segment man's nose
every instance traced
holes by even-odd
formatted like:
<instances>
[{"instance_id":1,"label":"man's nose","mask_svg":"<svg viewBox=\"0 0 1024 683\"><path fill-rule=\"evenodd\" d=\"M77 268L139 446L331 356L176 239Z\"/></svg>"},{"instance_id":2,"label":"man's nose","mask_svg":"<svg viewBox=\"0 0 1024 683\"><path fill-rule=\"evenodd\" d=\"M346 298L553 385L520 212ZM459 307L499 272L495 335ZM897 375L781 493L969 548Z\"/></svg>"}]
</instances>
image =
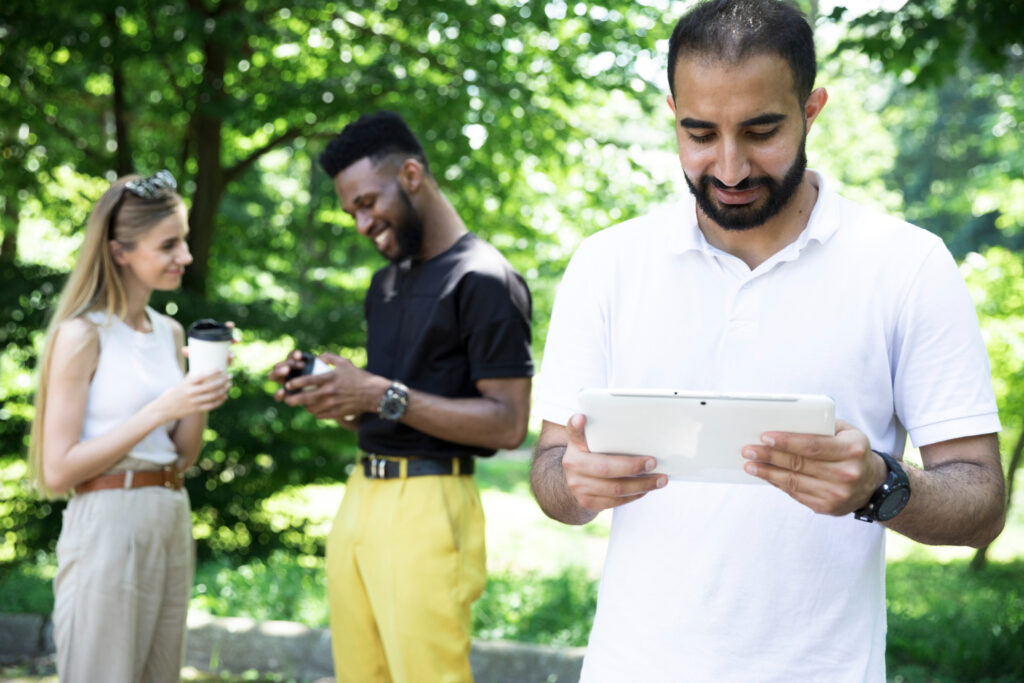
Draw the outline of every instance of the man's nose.
<instances>
[{"instance_id":1,"label":"man's nose","mask_svg":"<svg viewBox=\"0 0 1024 683\"><path fill-rule=\"evenodd\" d=\"M356 230L362 235L367 235L374 221L371 212L366 210L361 210L356 212L355 217Z\"/></svg>"},{"instance_id":2,"label":"man's nose","mask_svg":"<svg viewBox=\"0 0 1024 683\"><path fill-rule=\"evenodd\" d=\"M714 174L721 182L729 186L735 186L748 177L750 173L749 163L743 145L734 140L725 140L721 141L716 160L716 168Z\"/></svg>"}]
</instances>

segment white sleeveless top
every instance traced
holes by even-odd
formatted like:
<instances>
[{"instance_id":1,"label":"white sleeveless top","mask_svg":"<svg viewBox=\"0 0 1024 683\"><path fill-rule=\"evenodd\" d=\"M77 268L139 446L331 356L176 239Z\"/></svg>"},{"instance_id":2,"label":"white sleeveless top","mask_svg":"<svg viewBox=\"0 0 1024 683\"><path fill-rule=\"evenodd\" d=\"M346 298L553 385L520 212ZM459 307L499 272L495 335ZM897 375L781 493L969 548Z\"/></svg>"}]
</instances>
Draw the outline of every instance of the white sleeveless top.
<instances>
[{"instance_id":1,"label":"white sleeveless top","mask_svg":"<svg viewBox=\"0 0 1024 683\"><path fill-rule=\"evenodd\" d=\"M103 435L122 424L143 407L182 379L173 332L165 317L147 306L145 310L153 328L150 333L137 332L118 318L108 318L104 312L88 312L85 317L96 325L99 334L100 350L98 365L90 385L81 437L83 441ZM177 452L169 434L178 421L171 421L152 431L126 455L161 465L172 464L177 458Z\"/></svg>"}]
</instances>

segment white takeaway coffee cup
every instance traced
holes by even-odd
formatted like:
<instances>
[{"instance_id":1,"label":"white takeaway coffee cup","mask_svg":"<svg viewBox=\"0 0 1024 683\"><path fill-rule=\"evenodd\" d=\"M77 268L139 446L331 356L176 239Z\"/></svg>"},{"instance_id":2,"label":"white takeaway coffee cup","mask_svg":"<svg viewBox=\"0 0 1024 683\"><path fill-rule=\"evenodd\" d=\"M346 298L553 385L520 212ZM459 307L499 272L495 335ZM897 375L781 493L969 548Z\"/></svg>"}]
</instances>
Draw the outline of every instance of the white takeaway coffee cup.
<instances>
[{"instance_id":1,"label":"white takeaway coffee cup","mask_svg":"<svg viewBox=\"0 0 1024 683\"><path fill-rule=\"evenodd\" d=\"M188 341L188 359L189 375L204 375L216 370L226 370L233 337L233 328L223 323L208 318L198 320L188 327L187 333Z\"/></svg>"}]
</instances>

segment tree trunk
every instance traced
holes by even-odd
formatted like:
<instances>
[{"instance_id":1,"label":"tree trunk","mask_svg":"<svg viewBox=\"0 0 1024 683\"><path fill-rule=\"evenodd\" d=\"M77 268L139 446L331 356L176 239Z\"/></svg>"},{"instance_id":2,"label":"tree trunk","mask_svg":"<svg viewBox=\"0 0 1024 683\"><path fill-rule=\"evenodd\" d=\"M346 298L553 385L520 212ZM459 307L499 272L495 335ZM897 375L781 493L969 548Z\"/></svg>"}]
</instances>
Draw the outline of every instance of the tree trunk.
<instances>
[{"instance_id":1,"label":"tree trunk","mask_svg":"<svg viewBox=\"0 0 1024 683\"><path fill-rule=\"evenodd\" d=\"M1015 477L1018 469L1019 469L1024 451L1024 427L1022 427L1012 453L1007 473L1006 496L1006 509L1008 517L1012 501L1012 497ZM991 544L989 544L977 550L970 564L970 569L975 570L981 570L987 565L987 552Z\"/></svg>"},{"instance_id":2,"label":"tree trunk","mask_svg":"<svg viewBox=\"0 0 1024 683\"><path fill-rule=\"evenodd\" d=\"M118 176L126 175L134 172L134 167L128 131L124 73L122 67L123 61L120 55L119 45L120 41L120 29L115 13L109 13L106 18L110 32L111 46L110 54L112 59L111 65L114 132L116 145L115 162L115 169Z\"/></svg>"},{"instance_id":3,"label":"tree trunk","mask_svg":"<svg viewBox=\"0 0 1024 683\"><path fill-rule=\"evenodd\" d=\"M224 87L223 80L226 71L227 49L212 35L204 42L205 62L203 82L196 111L193 117L193 126L197 165L195 180L196 188L189 217L189 245L194 261L186 272L184 287L203 296L206 294L210 251L214 235L217 209L225 188L224 171L222 167L222 139Z\"/></svg>"},{"instance_id":4,"label":"tree trunk","mask_svg":"<svg viewBox=\"0 0 1024 683\"><path fill-rule=\"evenodd\" d=\"M317 189L318 185L316 176L317 170L315 155L310 154L310 164L308 180L308 190L310 198L303 233L303 248L299 257L300 304L304 309L313 305L312 292L306 286L310 264L317 262L323 262L315 251L315 241L314 237L316 222L315 218L318 204Z\"/></svg>"},{"instance_id":5,"label":"tree trunk","mask_svg":"<svg viewBox=\"0 0 1024 683\"><path fill-rule=\"evenodd\" d=\"M11 189L9 193L4 199L4 206L3 237L0 246L0 263L7 265L15 263L17 253L17 242L19 227L19 218L17 190Z\"/></svg>"}]
</instances>

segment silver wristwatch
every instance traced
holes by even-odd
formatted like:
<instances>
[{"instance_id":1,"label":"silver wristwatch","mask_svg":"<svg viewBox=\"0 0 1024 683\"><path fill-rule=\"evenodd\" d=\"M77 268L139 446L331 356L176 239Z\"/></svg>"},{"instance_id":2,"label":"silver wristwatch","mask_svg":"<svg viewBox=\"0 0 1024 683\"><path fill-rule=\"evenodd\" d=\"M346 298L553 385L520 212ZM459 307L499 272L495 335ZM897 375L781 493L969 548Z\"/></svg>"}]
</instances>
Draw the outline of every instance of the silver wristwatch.
<instances>
[{"instance_id":1,"label":"silver wristwatch","mask_svg":"<svg viewBox=\"0 0 1024 683\"><path fill-rule=\"evenodd\" d=\"M393 380L391 384L384 393L380 401L378 408L378 415L383 419L393 421L397 421L405 414L409 401L408 388L401 382L397 380Z\"/></svg>"}]
</instances>

